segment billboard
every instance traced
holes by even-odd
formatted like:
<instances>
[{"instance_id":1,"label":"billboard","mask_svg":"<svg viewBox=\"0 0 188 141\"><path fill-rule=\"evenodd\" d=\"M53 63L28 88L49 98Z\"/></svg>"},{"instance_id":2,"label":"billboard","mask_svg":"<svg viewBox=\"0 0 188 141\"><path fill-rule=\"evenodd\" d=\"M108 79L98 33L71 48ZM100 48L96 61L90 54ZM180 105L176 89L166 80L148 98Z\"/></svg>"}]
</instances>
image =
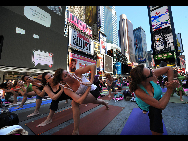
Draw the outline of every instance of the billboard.
<instances>
[{"instance_id":1,"label":"billboard","mask_svg":"<svg viewBox=\"0 0 188 141\"><path fill-rule=\"evenodd\" d=\"M184 52L183 47L181 35L181 33L177 33L176 36L177 45L178 49L178 52L183 53Z\"/></svg>"},{"instance_id":2,"label":"billboard","mask_svg":"<svg viewBox=\"0 0 188 141\"><path fill-rule=\"evenodd\" d=\"M149 22L150 26L151 38L153 54L160 54L164 52L167 52L176 51L177 47L176 46L176 39L175 32L172 15L171 8L171 6L148 6L148 10Z\"/></svg>"},{"instance_id":3,"label":"billboard","mask_svg":"<svg viewBox=\"0 0 188 141\"><path fill-rule=\"evenodd\" d=\"M80 51L84 52L88 54L94 55L94 44L93 40L89 39L89 38L84 36L84 35L79 32L75 30L70 27L69 28L69 46L74 48Z\"/></svg>"},{"instance_id":4,"label":"billboard","mask_svg":"<svg viewBox=\"0 0 188 141\"><path fill-rule=\"evenodd\" d=\"M109 73L113 73L113 57L112 57L108 55L104 54L104 66L103 64L104 68L104 72Z\"/></svg>"},{"instance_id":5,"label":"billboard","mask_svg":"<svg viewBox=\"0 0 188 141\"><path fill-rule=\"evenodd\" d=\"M121 75L122 72L120 71L122 70L121 66L121 62L116 62L115 65L115 67L117 75Z\"/></svg>"},{"instance_id":6,"label":"billboard","mask_svg":"<svg viewBox=\"0 0 188 141\"><path fill-rule=\"evenodd\" d=\"M4 38L1 56L0 65L4 66L8 66L24 68L42 69L55 70L59 68L67 69L67 61L62 61L67 59L67 52L68 38L64 37L65 12L65 6L58 6L59 11L54 12L54 9L48 6L0 6L0 21L1 19L0 26L0 34L4 36Z\"/></svg>"},{"instance_id":7,"label":"billboard","mask_svg":"<svg viewBox=\"0 0 188 141\"><path fill-rule=\"evenodd\" d=\"M168 7L167 6L163 6L163 7L157 9L153 11L151 11L151 15L152 29L154 31L170 26L171 27L169 15L168 11Z\"/></svg>"},{"instance_id":8,"label":"billboard","mask_svg":"<svg viewBox=\"0 0 188 141\"><path fill-rule=\"evenodd\" d=\"M74 15L68 10L66 10L67 19L66 19L68 23L71 23L75 26L81 31L86 33L88 35L92 37L92 31L91 27L86 24L86 23L82 21Z\"/></svg>"},{"instance_id":9,"label":"billboard","mask_svg":"<svg viewBox=\"0 0 188 141\"><path fill-rule=\"evenodd\" d=\"M80 68L82 68L89 65L96 64L96 61L94 60L80 55L69 52L69 72L76 72L74 71Z\"/></svg>"}]
</instances>

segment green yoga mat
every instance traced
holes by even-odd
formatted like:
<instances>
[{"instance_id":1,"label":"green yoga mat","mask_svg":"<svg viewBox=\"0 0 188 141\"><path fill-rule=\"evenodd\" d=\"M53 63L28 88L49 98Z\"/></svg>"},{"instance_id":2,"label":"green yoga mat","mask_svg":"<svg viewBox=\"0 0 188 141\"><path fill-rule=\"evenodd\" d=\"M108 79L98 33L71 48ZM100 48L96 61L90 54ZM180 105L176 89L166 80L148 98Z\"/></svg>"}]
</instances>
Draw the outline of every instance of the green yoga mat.
<instances>
[{"instance_id":1,"label":"green yoga mat","mask_svg":"<svg viewBox=\"0 0 188 141\"><path fill-rule=\"evenodd\" d=\"M182 96L182 99L185 101L180 101L180 96L178 96L175 92L172 97L171 96L169 102L176 103L188 103L188 100Z\"/></svg>"}]
</instances>

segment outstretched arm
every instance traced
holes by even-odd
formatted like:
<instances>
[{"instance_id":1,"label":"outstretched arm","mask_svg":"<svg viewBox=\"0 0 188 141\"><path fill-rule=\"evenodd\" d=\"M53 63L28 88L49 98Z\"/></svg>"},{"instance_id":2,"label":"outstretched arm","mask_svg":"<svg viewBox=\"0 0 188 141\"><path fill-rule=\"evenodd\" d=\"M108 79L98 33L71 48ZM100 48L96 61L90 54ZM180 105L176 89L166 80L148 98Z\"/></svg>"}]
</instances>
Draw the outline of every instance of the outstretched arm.
<instances>
[{"instance_id":1,"label":"outstretched arm","mask_svg":"<svg viewBox=\"0 0 188 141\"><path fill-rule=\"evenodd\" d=\"M75 74L79 77L83 76L81 75L84 74L90 71L91 73L91 77L90 82L93 83L94 78L96 70L96 65L89 65L83 68L77 69L75 72Z\"/></svg>"},{"instance_id":2,"label":"outstretched arm","mask_svg":"<svg viewBox=\"0 0 188 141\"><path fill-rule=\"evenodd\" d=\"M174 77L174 73L172 68L168 66L164 67L163 67L156 69L153 70L156 77L157 77L166 73L167 73L168 81L169 82L171 82L172 81Z\"/></svg>"},{"instance_id":3,"label":"outstretched arm","mask_svg":"<svg viewBox=\"0 0 188 141\"><path fill-rule=\"evenodd\" d=\"M88 87L84 94L81 96L78 95L72 91L66 88L64 90L65 94L72 98L76 103L82 104L84 100L85 100L91 89L91 86L88 85Z\"/></svg>"}]
</instances>

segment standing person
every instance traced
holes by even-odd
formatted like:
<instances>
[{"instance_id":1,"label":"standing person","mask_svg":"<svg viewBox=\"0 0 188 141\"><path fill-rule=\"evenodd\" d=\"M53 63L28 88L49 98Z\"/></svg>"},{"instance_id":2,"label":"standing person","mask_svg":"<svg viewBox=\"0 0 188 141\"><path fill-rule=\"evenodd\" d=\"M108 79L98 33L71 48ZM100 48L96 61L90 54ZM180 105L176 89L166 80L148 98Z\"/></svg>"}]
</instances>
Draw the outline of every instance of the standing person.
<instances>
[{"instance_id":1,"label":"standing person","mask_svg":"<svg viewBox=\"0 0 188 141\"><path fill-rule=\"evenodd\" d=\"M50 73L48 72L44 72L42 75L42 81L43 87L44 85L43 91L45 91L52 100L50 107L50 112L46 120L45 121L38 125L37 126L37 127L44 126L52 122L52 118L55 112L56 110L57 112L58 106L59 101L70 99L72 100L71 98L64 93L64 89L62 84L58 83L54 84L53 81L54 76Z\"/></svg>"},{"instance_id":2,"label":"standing person","mask_svg":"<svg viewBox=\"0 0 188 141\"><path fill-rule=\"evenodd\" d=\"M62 81L66 83L64 88L65 94L72 98L73 99L71 104L72 104L73 115L74 123L74 129L72 134L74 135L78 135L79 133L80 112L79 105L82 104L86 104L90 103L97 104L101 104L106 106L106 109L110 109L109 108L106 102L102 100L98 99L97 99L100 93L97 87L93 84L92 84L94 79L96 67L95 65L88 65L88 66L76 70L75 73L71 74L65 70L60 68L55 71L54 80L54 84L56 84ZM85 78L82 74L89 72L90 70L91 74L91 78L90 81Z\"/></svg>"},{"instance_id":3,"label":"standing person","mask_svg":"<svg viewBox=\"0 0 188 141\"><path fill-rule=\"evenodd\" d=\"M182 81L180 80L187 79L187 76L183 76L179 75L177 70L174 70L174 78L175 78L179 81L180 85L179 84L178 88L176 88L177 95L180 96L180 101L185 101L182 99L182 95L185 95L185 92L182 86Z\"/></svg>"},{"instance_id":4,"label":"standing person","mask_svg":"<svg viewBox=\"0 0 188 141\"><path fill-rule=\"evenodd\" d=\"M161 112L162 114L162 110L164 110L169 101L171 95L173 91L179 84L178 80L173 80L174 75L173 70L171 67L162 67L157 69L151 70L147 68L142 65L138 65L138 66L132 69L130 73L132 81L131 82L130 87L130 91L135 93L136 97L136 102L139 108L143 109L141 110L149 111L148 115L150 119L150 129L153 135L162 135L163 131L162 117ZM161 88L157 83L157 77L166 73L167 73L168 78L168 82L166 82L167 91L163 97L162 96L162 92Z\"/></svg>"},{"instance_id":5,"label":"standing person","mask_svg":"<svg viewBox=\"0 0 188 141\"><path fill-rule=\"evenodd\" d=\"M111 96L111 88L113 81L113 80L110 74L109 73L107 74L106 75L107 80L106 78L107 85L107 89L109 93L108 97L110 98Z\"/></svg>"}]
</instances>

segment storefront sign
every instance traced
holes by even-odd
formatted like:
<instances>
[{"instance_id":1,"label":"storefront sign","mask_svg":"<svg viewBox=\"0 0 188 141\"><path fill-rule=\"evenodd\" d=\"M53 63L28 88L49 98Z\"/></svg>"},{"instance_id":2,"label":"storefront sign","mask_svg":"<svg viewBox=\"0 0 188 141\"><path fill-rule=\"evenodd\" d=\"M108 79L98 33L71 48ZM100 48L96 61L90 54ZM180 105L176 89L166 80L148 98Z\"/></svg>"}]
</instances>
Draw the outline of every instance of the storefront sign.
<instances>
[{"instance_id":1,"label":"storefront sign","mask_svg":"<svg viewBox=\"0 0 188 141\"><path fill-rule=\"evenodd\" d=\"M82 68L86 66L96 64L96 61L83 56L82 56L69 52L69 72L76 72L74 71L80 68Z\"/></svg>"},{"instance_id":2,"label":"storefront sign","mask_svg":"<svg viewBox=\"0 0 188 141\"><path fill-rule=\"evenodd\" d=\"M80 51L82 51L86 53L91 54L93 55L94 53L94 47L93 43L94 44L92 40L86 37L80 33L70 27L69 28L69 46L74 48Z\"/></svg>"},{"instance_id":3,"label":"storefront sign","mask_svg":"<svg viewBox=\"0 0 188 141\"><path fill-rule=\"evenodd\" d=\"M88 35L92 37L92 32L91 27L90 27L85 23L79 19L71 13L70 14L69 10L67 10L67 22L71 23L84 32Z\"/></svg>"},{"instance_id":4,"label":"storefront sign","mask_svg":"<svg viewBox=\"0 0 188 141\"><path fill-rule=\"evenodd\" d=\"M49 65L50 69L52 67L53 63L52 58L53 54L51 53L46 52L46 54L43 50L42 53L40 50L36 51L34 50L33 52L32 61L34 64L34 68L37 64L41 63L39 64L44 65L46 64Z\"/></svg>"}]
</instances>

